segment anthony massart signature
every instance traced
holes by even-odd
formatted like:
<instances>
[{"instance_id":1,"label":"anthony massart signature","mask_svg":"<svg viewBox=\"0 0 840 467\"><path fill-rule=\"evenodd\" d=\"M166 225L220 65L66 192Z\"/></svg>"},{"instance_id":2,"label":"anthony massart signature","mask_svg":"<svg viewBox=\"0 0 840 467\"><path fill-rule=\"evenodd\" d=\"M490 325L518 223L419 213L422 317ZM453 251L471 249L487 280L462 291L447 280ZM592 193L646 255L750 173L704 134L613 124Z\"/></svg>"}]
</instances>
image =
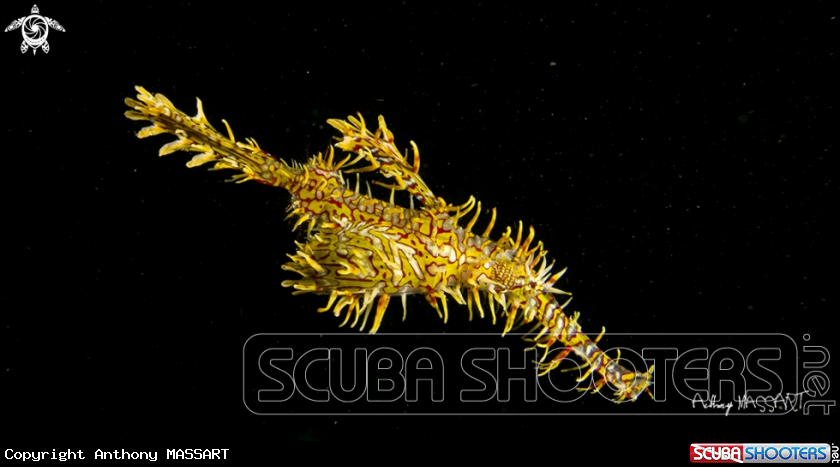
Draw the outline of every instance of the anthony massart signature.
<instances>
[{"instance_id":1,"label":"anthony massart signature","mask_svg":"<svg viewBox=\"0 0 840 467\"><path fill-rule=\"evenodd\" d=\"M756 409L762 413L767 412L772 413L777 410L782 411L786 411L790 410L797 411L802 407L805 395L814 396L806 391L802 391L797 393L786 393L784 396L780 393L775 396L762 396L754 397L747 395L736 397L735 402L738 410ZM698 403L705 409L712 409L725 410L725 416L728 416L730 411L735 404L731 401L724 403L716 396L714 395L707 399L703 399L700 394L695 394L691 401L693 409Z\"/></svg>"}]
</instances>

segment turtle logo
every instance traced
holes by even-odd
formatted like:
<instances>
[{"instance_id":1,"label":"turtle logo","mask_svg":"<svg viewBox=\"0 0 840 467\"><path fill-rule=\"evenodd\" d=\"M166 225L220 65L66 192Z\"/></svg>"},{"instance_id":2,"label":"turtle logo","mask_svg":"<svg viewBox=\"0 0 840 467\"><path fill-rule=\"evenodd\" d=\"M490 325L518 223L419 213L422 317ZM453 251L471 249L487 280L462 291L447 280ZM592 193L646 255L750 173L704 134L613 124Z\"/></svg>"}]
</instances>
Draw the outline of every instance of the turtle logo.
<instances>
[{"instance_id":1,"label":"turtle logo","mask_svg":"<svg viewBox=\"0 0 840 467\"><path fill-rule=\"evenodd\" d=\"M38 48L42 48L45 54L49 52L49 45L46 40L48 35L49 27L65 33L65 30L57 21L40 15L37 5L33 5L30 16L20 18L12 22L5 30L6 32L21 28L23 37L23 42L21 45L21 52L24 53L31 47L34 55Z\"/></svg>"}]
</instances>

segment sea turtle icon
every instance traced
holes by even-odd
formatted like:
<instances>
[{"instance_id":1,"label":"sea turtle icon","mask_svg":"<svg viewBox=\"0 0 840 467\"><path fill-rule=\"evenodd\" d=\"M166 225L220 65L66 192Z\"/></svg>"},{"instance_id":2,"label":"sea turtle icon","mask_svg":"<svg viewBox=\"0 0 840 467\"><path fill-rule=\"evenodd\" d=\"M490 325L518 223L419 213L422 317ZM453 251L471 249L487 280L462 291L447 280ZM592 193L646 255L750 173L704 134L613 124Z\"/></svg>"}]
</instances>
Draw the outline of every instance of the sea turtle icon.
<instances>
[{"instance_id":1,"label":"sea turtle icon","mask_svg":"<svg viewBox=\"0 0 840 467\"><path fill-rule=\"evenodd\" d=\"M10 24L5 30L6 32L21 28L23 37L23 42L21 45L21 52L24 53L31 47L34 55L38 48L42 48L45 53L49 53L49 45L47 39L49 27L65 33L65 29L55 20L40 15L37 5L33 5L31 15L17 19Z\"/></svg>"}]
</instances>

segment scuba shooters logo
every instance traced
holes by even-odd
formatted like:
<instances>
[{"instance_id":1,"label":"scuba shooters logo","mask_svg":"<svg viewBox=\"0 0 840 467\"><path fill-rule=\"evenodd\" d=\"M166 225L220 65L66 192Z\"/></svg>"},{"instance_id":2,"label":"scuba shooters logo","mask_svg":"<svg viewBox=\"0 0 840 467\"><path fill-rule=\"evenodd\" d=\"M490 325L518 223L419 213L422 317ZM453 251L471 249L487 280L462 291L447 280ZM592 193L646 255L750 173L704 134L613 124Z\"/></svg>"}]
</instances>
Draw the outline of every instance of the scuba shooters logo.
<instances>
[{"instance_id":1,"label":"scuba shooters logo","mask_svg":"<svg viewBox=\"0 0 840 467\"><path fill-rule=\"evenodd\" d=\"M690 462L695 463L751 463L756 462L765 463L769 462L778 463L829 463L833 457L837 463L836 456L837 448L833 443L831 447L824 443L743 443L739 444L727 443L695 443L690 445Z\"/></svg>"}]
</instances>

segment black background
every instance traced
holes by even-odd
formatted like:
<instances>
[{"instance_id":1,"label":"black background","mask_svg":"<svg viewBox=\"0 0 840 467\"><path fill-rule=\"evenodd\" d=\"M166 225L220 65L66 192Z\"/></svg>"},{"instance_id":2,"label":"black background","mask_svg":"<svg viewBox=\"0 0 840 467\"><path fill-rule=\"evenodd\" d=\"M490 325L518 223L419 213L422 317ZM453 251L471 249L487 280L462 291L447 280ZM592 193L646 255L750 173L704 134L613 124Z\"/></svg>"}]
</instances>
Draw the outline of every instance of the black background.
<instances>
[{"instance_id":1,"label":"black background","mask_svg":"<svg viewBox=\"0 0 840 467\"><path fill-rule=\"evenodd\" d=\"M294 276L279 269L300 238L284 219L288 193L260 185L223 183L230 174L186 169L187 154L155 155L169 135L139 141L133 134L144 125L121 116L136 84L163 94L191 115L197 95L217 129L225 117L239 140L254 136L263 148L288 161L324 150L337 133L324 122L360 111L371 124L383 113L401 149L414 139L422 154L421 174L435 194L457 204L473 195L500 214L495 234L518 221L533 226L560 267L570 267L561 287L573 292L584 330L629 333L785 333L799 343L835 348L829 318L836 313L837 176L830 161L837 157L838 12L826 2L797 2L786 8L677 7L647 3L429 6L421 1L367 4L305 2L282 4L138 3L131 7L84 2L39 3L41 14L58 20L68 31L49 33L50 54L20 54L20 30L2 34L5 279L2 286L2 374L4 425L16 431L6 448L173 447L228 447L281 459L270 443L288 439L403 440L523 440L589 455L598 452L643 456L655 444L674 451L692 442L827 442L821 415L768 417L576 416L425 417L421 416L259 417L242 405L242 345L253 333L339 332L338 319L314 312L326 298L293 295L279 283ZM393 302L381 329L388 332L502 332L488 320L468 322L466 310L453 304L448 325L420 298L411 300L406 323ZM6 23L27 14L32 4L8 1L1 10ZM654 402L642 398L623 413L657 412Z\"/></svg>"}]
</instances>

